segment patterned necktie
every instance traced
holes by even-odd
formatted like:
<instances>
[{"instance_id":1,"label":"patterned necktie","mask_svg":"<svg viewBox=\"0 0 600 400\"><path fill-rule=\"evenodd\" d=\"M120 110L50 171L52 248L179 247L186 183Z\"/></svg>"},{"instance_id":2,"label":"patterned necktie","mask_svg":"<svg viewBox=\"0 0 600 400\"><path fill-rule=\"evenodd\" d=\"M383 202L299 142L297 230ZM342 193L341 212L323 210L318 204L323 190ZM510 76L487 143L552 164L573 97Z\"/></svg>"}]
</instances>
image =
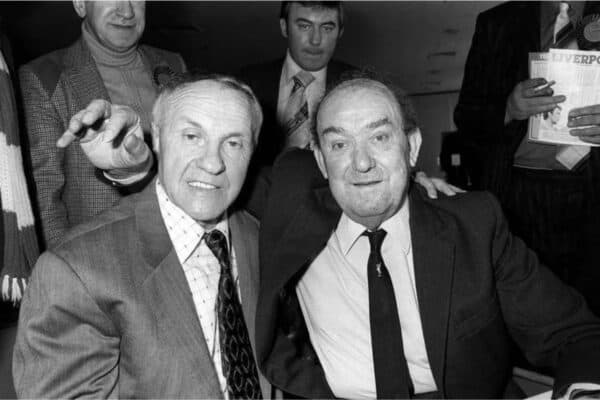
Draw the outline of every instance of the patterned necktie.
<instances>
[{"instance_id":1,"label":"patterned necktie","mask_svg":"<svg viewBox=\"0 0 600 400\"><path fill-rule=\"evenodd\" d=\"M373 232L365 231L364 235L368 237L370 244L370 253L368 261L369 310L372 346L375 375L377 398L409 398L414 391L403 349L402 334L397 305L391 278L381 255L381 247L386 234L385 230L380 229Z\"/></svg>"},{"instance_id":2,"label":"patterned necktie","mask_svg":"<svg viewBox=\"0 0 600 400\"><path fill-rule=\"evenodd\" d=\"M294 147L307 148L310 143L310 133L308 121L309 114L308 109L308 104L305 92L307 87L316 79L311 73L304 71L299 71L293 78L294 84L282 117L283 130L286 135L285 148Z\"/></svg>"},{"instance_id":3,"label":"patterned necktie","mask_svg":"<svg viewBox=\"0 0 600 400\"><path fill-rule=\"evenodd\" d=\"M205 234L205 240L207 245L219 262L221 269L217 301L218 321L223 373L227 381L227 388L231 399L258 399L262 398L256 366L240 302L237 295L235 284L232 277L230 259L226 239L223 233L215 229Z\"/></svg>"}]
</instances>

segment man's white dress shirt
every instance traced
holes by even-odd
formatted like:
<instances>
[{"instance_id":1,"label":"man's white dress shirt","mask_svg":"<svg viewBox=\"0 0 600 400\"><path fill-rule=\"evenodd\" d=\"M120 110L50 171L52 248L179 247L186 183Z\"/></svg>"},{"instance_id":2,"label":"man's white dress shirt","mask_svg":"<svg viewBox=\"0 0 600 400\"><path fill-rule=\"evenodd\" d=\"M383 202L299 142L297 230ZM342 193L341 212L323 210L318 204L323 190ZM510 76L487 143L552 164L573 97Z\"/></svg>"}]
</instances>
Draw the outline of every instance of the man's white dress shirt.
<instances>
[{"instance_id":1,"label":"man's white dress shirt","mask_svg":"<svg viewBox=\"0 0 600 400\"><path fill-rule=\"evenodd\" d=\"M376 392L370 328L367 266L370 249L368 238L361 234L367 229L343 214L339 222L322 252L317 256L299 282L296 291L312 343L323 367L328 384L337 397L348 398L376 398ZM409 223L409 213L407 203L393 217L385 221L381 226L387 233L381 249L383 259L389 271L394 289L402 332L403 345L410 374L416 393L425 393L437 390L427 356L419 310L415 280Z\"/></svg>"}]
</instances>

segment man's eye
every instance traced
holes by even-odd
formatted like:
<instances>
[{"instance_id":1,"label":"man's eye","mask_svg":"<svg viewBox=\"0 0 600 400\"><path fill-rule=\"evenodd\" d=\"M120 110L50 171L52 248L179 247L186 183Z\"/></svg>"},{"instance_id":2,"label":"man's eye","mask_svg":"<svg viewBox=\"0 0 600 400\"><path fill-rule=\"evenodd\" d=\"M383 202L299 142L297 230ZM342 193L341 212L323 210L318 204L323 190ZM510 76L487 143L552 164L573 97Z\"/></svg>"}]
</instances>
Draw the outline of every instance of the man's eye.
<instances>
[{"instance_id":1,"label":"man's eye","mask_svg":"<svg viewBox=\"0 0 600 400\"><path fill-rule=\"evenodd\" d=\"M242 141L236 140L228 140L226 143L229 148L234 149L239 149L243 148L243 144Z\"/></svg>"},{"instance_id":2,"label":"man's eye","mask_svg":"<svg viewBox=\"0 0 600 400\"><path fill-rule=\"evenodd\" d=\"M298 24L299 29L302 30L308 30L310 27L310 25L308 24Z\"/></svg>"},{"instance_id":3,"label":"man's eye","mask_svg":"<svg viewBox=\"0 0 600 400\"><path fill-rule=\"evenodd\" d=\"M384 134L379 134L375 136L375 139L377 142L384 143L388 142L390 138L390 135L386 133Z\"/></svg>"},{"instance_id":4,"label":"man's eye","mask_svg":"<svg viewBox=\"0 0 600 400\"><path fill-rule=\"evenodd\" d=\"M189 141L195 141L199 139L199 136L197 134L191 133L185 133L184 136L185 139Z\"/></svg>"},{"instance_id":5,"label":"man's eye","mask_svg":"<svg viewBox=\"0 0 600 400\"><path fill-rule=\"evenodd\" d=\"M331 149L334 150L340 150L344 148L345 147L345 143L343 142L332 142L331 145Z\"/></svg>"},{"instance_id":6,"label":"man's eye","mask_svg":"<svg viewBox=\"0 0 600 400\"><path fill-rule=\"evenodd\" d=\"M324 31L328 33L332 32L335 28L334 26L325 26L324 29Z\"/></svg>"}]
</instances>

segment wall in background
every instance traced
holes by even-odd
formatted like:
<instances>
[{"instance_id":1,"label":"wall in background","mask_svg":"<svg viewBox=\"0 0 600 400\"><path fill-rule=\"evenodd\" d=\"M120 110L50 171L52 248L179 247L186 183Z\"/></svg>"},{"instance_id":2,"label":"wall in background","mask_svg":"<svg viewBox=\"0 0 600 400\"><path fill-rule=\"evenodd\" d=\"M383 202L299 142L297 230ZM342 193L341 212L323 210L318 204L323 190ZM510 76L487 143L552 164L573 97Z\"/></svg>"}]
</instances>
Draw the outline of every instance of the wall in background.
<instances>
[{"instance_id":1,"label":"wall in background","mask_svg":"<svg viewBox=\"0 0 600 400\"><path fill-rule=\"evenodd\" d=\"M441 132L453 130L452 114L462 79L463 69L478 13L494 6L499 2L430 1L426 2L381 2L354 1L345 3L347 17L344 36L340 40L336 54L338 58L358 66L369 66L385 73L395 82L413 96L421 122L424 142L419 166L431 174L440 175L436 160L439 153ZM143 42L181 53L191 67L211 71L233 73L244 65L284 56L285 42L279 31L279 2L196 2L164 1L147 3L147 26ZM11 40L17 64L28 61L42 54L69 44L80 35L80 22L69 2L0 2L0 28L6 32Z\"/></svg>"},{"instance_id":2,"label":"wall in background","mask_svg":"<svg viewBox=\"0 0 600 400\"><path fill-rule=\"evenodd\" d=\"M428 175L439 176L443 176L438 157L441 151L442 133L457 130L453 120L453 112L458 100L458 92L451 92L449 93L422 95L413 96L412 100L418 116L423 138L423 143L421 149L421 153L417 164L420 169L425 171Z\"/></svg>"}]
</instances>

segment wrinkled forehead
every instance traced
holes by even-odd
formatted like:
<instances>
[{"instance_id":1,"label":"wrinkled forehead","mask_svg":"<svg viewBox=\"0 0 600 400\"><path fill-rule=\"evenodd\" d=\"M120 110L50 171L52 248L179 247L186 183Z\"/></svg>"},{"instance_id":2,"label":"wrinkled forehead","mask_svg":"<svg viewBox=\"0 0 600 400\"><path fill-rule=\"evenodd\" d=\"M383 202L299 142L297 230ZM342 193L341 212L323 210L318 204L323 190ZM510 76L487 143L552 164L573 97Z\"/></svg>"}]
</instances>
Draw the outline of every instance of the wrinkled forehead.
<instances>
[{"instance_id":1,"label":"wrinkled forehead","mask_svg":"<svg viewBox=\"0 0 600 400\"><path fill-rule=\"evenodd\" d=\"M404 126L401 108L393 93L384 85L378 82L368 81L366 82L344 83L335 88L323 99L318 111L316 118L316 129L319 134L331 124L335 125L342 124L352 118L363 118L365 123L369 123L369 119L378 120L385 118L400 127Z\"/></svg>"},{"instance_id":2,"label":"wrinkled forehead","mask_svg":"<svg viewBox=\"0 0 600 400\"><path fill-rule=\"evenodd\" d=\"M250 100L237 90L227 86L224 83L212 80L202 80L185 85L176 89L169 94L164 105L165 109L161 111L172 112L183 107L199 107L220 104L234 104L239 105L246 112L250 113Z\"/></svg>"}]
</instances>

